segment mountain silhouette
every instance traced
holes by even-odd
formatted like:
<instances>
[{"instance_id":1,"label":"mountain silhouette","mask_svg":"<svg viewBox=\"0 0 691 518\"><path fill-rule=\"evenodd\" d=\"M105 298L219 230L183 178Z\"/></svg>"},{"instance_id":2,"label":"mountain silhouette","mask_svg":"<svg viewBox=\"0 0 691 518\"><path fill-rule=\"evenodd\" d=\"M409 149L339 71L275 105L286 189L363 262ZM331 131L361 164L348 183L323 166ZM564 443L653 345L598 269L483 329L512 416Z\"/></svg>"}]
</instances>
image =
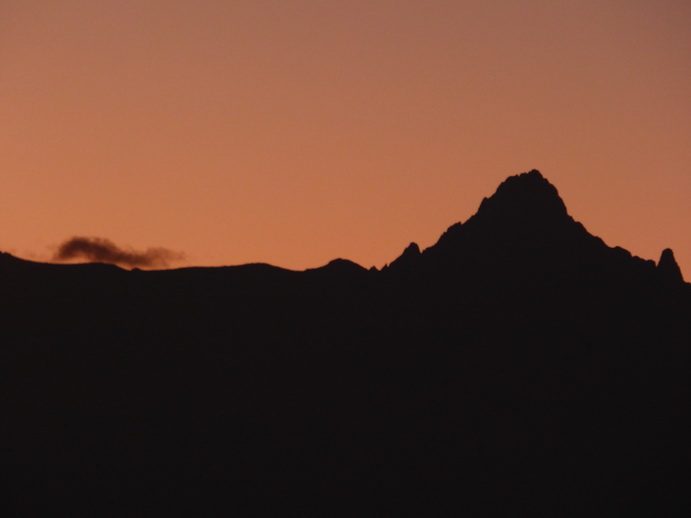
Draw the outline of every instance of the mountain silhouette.
<instances>
[{"instance_id":1,"label":"mountain silhouette","mask_svg":"<svg viewBox=\"0 0 691 518\"><path fill-rule=\"evenodd\" d=\"M415 242L380 272L339 258L319 268L296 272L265 264L152 271L126 270L107 264L61 265L36 263L0 254L0 319L3 372L0 382L4 435L3 465L10 475L7 515L36 515L48 508L117 516L169 511L202 514L336 516L414 516L547 514L557 516L652 514L685 515L691 508L684 475L691 459L688 443L691 352L691 285L684 282L671 250L663 251L658 265L606 244L570 216L557 191L537 170L507 178L468 221L452 225L434 245L422 251Z\"/></svg>"},{"instance_id":2,"label":"mountain silhouette","mask_svg":"<svg viewBox=\"0 0 691 518\"><path fill-rule=\"evenodd\" d=\"M681 271L674 257L673 251L670 248L663 250L662 254L657 266L661 274L665 276L671 282L676 283L683 282Z\"/></svg>"},{"instance_id":3,"label":"mountain silhouette","mask_svg":"<svg viewBox=\"0 0 691 518\"><path fill-rule=\"evenodd\" d=\"M516 278L530 275L545 279L563 275L580 276L622 275L634 271L639 275L652 274L654 263L636 258L622 248L610 248L599 238L592 235L570 216L556 188L536 170L509 178L501 184L494 195L483 200L477 213L466 222L453 225L444 233L435 245L424 251L417 267L433 271L443 271L443 276L476 275L497 275Z\"/></svg>"}]
</instances>

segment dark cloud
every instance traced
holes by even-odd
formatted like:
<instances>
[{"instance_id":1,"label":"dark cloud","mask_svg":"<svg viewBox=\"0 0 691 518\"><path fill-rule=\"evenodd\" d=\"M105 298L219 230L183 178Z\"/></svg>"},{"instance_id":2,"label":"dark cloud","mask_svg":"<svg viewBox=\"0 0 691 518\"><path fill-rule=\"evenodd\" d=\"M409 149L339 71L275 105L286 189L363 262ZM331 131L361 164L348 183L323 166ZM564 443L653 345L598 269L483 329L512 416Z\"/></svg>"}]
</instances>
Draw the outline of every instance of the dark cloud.
<instances>
[{"instance_id":1,"label":"dark cloud","mask_svg":"<svg viewBox=\"0 0 691 518\"><path fill-rule=\"evenodd\" d=\"M88 261L112 263L130 267L166 267L171 262L179 261L184 258L184 254L163 248L149 248L144 251L139 251L121 248L108 239L95 237L73 237L60 244L53 257L54 261L68 261L74 259L84 259Z\"/></svg>"}]
</instances>

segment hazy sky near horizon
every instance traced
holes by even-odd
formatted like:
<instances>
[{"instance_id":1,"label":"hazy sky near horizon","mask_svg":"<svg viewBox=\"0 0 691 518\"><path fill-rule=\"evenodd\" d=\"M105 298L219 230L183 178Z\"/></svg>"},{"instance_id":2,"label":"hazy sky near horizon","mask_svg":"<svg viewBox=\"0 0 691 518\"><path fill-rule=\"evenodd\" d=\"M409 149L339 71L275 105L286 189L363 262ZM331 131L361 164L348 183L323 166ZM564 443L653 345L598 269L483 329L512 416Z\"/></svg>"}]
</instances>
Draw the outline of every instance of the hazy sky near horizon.
<instances>
[{"instance_id":1,"label":"hazy sky near horizon","mask_svg":"<svg viewBox=\"0 0 691 518\"><path fill-rule=\"evenodd\" d=\"M138 250L156 246L186 254L176 265L214 265L264 262L295 269L319 266L337 257L349 258L367 267L392 261L412 241L430 247L450 224L467 219L507 176L537 168L558 188L572 216L612 246L619 245L644 258L657 260L664 247L673 248L687 280L691 278L691 3L685 0L566 1L358 0L0 0L0 249L25 258L49 259L61 243L74 236L95 236Z\"/></svg>"}]
</instances>

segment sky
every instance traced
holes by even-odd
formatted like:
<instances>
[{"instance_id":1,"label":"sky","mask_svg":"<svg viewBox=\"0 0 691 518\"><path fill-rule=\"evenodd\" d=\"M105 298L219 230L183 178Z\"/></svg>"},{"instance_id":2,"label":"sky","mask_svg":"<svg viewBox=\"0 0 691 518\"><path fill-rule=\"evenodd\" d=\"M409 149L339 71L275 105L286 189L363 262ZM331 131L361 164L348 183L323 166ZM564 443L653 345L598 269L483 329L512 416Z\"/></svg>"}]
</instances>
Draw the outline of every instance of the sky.
<instances>
[{"instance_id":1,"label":"sky","mask_svg":"<svg viewBox=\"0 0 691 518\"><path fill-rule=\"evenodd\" d=\"M170 266L223 265L264 262L292 269L318 267L339 256L378 268L396 258L411 241L430 247L450 224L467 220L506 177L536 168L557 187L572 216L611 246L621 246L646 259L658 260L662 249L672 247L687 280L691 280L691 5L687 0L529 0L525 1L403 0L0 0L0 250L33 260L51 260L73 237L93 237L134 254L148 250L163 252Z\"/></svg>"}]
</instances>

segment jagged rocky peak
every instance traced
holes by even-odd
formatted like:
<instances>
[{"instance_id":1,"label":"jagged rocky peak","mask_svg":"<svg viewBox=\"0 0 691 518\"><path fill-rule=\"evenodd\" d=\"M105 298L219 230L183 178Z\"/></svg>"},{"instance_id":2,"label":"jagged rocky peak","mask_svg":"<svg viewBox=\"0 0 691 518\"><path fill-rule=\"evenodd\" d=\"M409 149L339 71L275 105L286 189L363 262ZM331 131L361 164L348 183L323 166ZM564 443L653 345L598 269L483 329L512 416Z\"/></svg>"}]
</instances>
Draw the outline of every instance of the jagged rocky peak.
<instances>
[{"instance_id":1,"label":"jagged rocky peak","mask_svg":"<svg viewBox=\"0 0 691 518\"><path fill-rule=\"evenodd\" d=\"M657 266L659 272L667 279L674 282L683 282L683 276L674 256L673 252L670 248L666 248L662 253Z\"/></svg>"},{"instance_id":2,"label":"jagged rocky peak","mask_svg":"<svg viewBox=\"0 0 691 518\"><path fill-rule=\"evenodd\" d=\"M419 246L416 242L411 242L409 246L404 250L402 254L389 265L389 267L396 268L406 267L411 266L416 263L418 259L421 255L421 251Z\"/></svg>"},{"instance_id":3,"label":"jagged rocky peak","mask_svg":"<svg viewBox=\"0 0 691 518\"><path fill-rule=\"evenodd\" d=\"M567 209L556 188L537 170L532 171L510 177L501 184L490 198L483 199L478 212L479 217L522 219L527 218L531 219L538 218L560 218L567 217Z\"/></svg>"},{"instance_id":4,"label":"jagged rocky peak","mask_svg":"<svg viewBox=\"0 0 691 518\"><path fill-rule=\"evenodd\" d=\"M535 268L541 267L548 268L547 263L558 261L565 264L571 262L570 256L600 254L606 247L602 241L588 233L584 227L571 218L556 188L536 169L507 178L493 195L483 200L477 213L462 224L453 225L441 237L437 244L424 251L423 256L430 256L440 261L456 264L460 261L473 261L477 264L492 264L505 270L511 264L528 264Z\"/></svg>"},{"instance_id":5,"label":"jagged rocky peak","mask_svg":"<svg viewBox=\"0 0 691 518\"><path fill-rule=\"evenodd\" d=\"M416 256L420 255L421 252L418 244L414 242L411 242L409 246L405 249L401 257L412 256Z\"/></svg>"}]
</instances>

